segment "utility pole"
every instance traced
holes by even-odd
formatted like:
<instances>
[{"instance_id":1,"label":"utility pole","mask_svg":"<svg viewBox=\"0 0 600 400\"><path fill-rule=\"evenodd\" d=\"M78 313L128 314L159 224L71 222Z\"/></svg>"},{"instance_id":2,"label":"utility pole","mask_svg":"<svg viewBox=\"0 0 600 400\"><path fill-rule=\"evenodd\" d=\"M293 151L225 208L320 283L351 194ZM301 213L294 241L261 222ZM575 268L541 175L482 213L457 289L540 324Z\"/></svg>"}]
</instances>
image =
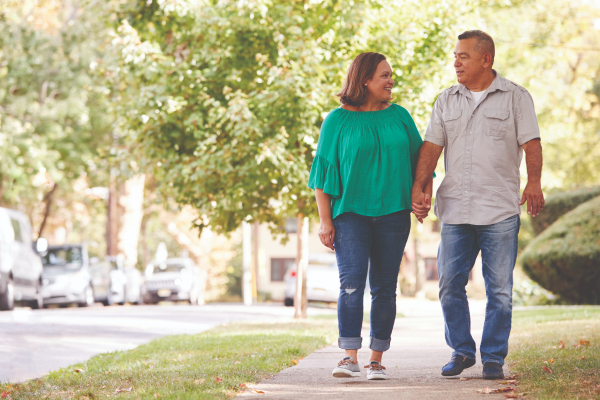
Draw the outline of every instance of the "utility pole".
<instances>
[{"instance_id":1,"label":"utility pole","mask_svg":"<svg viewBox=\"0 0 600 400\"><path fill-rule=\"evenodd\" d=\"M304 217L302 213L298 213L297 218L297 233L296 282L296 293L294 301L295 309L295 318L299 319L303 319L307 318L307 304L308 306L307 294L306 277L308 265L308 235L309 221L308 217Z\"/></svg>"},{"instance_id":2,"label":"utility pole","mask_svg":"<svg viewBox=\"0 0 600 400\"><path fill-rule=\"evenodd\" d=\"M244 220L242 224L243 242L243 264L242 287L243 298L245 306L249 306L253 304L252 281L251 263L252 251L251 242L252 230L250 224Z\"/></svg>"}]
</instances>

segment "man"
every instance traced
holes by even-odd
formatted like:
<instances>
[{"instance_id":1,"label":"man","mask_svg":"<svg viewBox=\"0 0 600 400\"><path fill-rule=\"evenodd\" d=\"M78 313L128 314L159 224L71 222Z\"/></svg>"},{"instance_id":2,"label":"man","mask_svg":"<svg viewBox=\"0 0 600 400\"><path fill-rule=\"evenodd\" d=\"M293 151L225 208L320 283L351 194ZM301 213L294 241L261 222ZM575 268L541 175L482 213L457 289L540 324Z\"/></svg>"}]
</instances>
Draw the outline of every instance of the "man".
<instances>
[{"instance_id":1,"label":"man","mask_svg":"<svg viewBox=\"0 0 600 400\"><path fill-rule=\"evenodd\" d=\"M437 192L434 212L442 222L441 237L437 261L439 276L440 298L444 316L446 341L454 351L451 361L442 368L442 376L455 376L475 364L476 346L470 332L470 317L465 287L477 256L480 251L487 298L485 321L480 349L484 379L504 379L502 367L508 351L508 340L511 328L513 271L517 255L520 206L526 202L528 214L536 217L545 204L541 188L542 151L539 130L531 96L524 88L502 77L492 68L495 54L493 38L481 31L474 30L462 33L456 46L454 63L458 84L442 92L435 103L420 154L412 196L413 210L418 218L426 217L429 207L422 190L435 168L441 152L445 148L444 160L446 175ZM525 150L528 180L521 199L519 168Z\"/></svg>"}]
</instances>

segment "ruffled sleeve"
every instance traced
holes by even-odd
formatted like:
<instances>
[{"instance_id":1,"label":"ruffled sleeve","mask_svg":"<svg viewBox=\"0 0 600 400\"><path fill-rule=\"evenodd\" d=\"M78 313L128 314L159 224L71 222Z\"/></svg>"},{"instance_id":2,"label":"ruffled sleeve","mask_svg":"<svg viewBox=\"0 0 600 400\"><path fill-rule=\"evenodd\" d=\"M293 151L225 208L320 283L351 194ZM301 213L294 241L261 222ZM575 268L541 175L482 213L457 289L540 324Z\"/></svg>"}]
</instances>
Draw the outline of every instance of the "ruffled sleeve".
<instances>
[{"instance_id":1,"label":"ruffled sleeve","mask_svg":"<svg viewBox=\"0 0 600 400\"><path fill-rule=\"evenodd\" d=\"M339 170L338 167L330 162L326 158L317 155L314 160L311 168L308 186L313 189L322 189L324 193L328 194L333 198L340 198L342 193L342 188Z\"/></svg>"}]
</instances>

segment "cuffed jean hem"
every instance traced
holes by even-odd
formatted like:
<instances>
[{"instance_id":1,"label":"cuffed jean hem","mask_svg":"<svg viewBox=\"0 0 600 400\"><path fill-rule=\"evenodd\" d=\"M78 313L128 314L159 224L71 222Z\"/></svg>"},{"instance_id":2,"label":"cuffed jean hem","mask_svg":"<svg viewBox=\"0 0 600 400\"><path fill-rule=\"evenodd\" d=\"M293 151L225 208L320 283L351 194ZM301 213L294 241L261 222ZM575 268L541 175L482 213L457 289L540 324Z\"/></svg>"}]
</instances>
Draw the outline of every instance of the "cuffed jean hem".
<instances>
[{"instance_id":1,"label":"cuffed jean hem","mask_svg":"<svg viewBox=\"0 0 600 400\"><path fill-rule=\"evenodd\" d=\"M338 340L338 345L341 349L348 350L357 350L361 348L362 346L362 337L350 337L352 338L344 337L339 337Z\"/></svg>"},{"instance_id":2,"label":"cuffed jean hem","mask_svg":"<svg viewBox=\"0 0 600 400\"><path fill-rule=\"evenodd\" d=\"M493 358L489 358L491 359L487 359L483 360L482 358L482 364L484 364L490 362L496 363L502 365L503 367L504 363L504 360L495 359Z\"/></svg>"},{"instance_id":3,"label":"cuffed jean hem","mask_svg":"<svg viewBox=\"0 0 600 400\"><path fill-rule=\"evenodd\" d=\"M453 351L452 355L453 357L457 355L458 355L469 358L470 359L476 359L476 355L475 354L471 354L459 351Z\"/></svg>"},{"instance_id":4,"label":"cuffed jean hem","mask_svg":"<svg viewBox=\"0 0 600 400\"><path fill-rule=\"evenodd\" d=\"M374 351L377 351L382 352L386 351L390 348L390 344L391 340L390 339L386 340L383 340L371 337L371 340L369 348Z\"/></svg>"}]
</instances>

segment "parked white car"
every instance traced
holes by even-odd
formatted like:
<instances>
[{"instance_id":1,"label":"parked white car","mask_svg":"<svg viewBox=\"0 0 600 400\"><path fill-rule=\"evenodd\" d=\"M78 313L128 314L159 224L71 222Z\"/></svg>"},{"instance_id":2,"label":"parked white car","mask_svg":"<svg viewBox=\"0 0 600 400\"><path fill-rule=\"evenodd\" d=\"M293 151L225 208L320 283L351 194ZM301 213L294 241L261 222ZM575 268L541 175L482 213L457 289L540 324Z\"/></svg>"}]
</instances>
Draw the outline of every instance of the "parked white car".
<instances>
[{"instance_id":1,"label":"parked white car","mask_svg":"<svg viewBox=\"0 0 600 400\"><path fill-rule=\"evenodd\" d=\"M335 254L323 253L309 254L309 262L307 270L307 297L308 301L333 303L338 301L340 290L339 276ZM285 297L284 302L286 306L293 306L293 303L296 291L296 268L292 267L287 270L284 276L285 290Z\"/></svg>"},{"instance_id":2,"label":"parked white car","mask_svg":"<svg viewBox=\"0 0 600 400\"><path fill-rule=\"evenodd\" d=\"M173 258L168 259L163 262L154 261L148 265L145 271L145 303L151 304L155 304L161 301L187 301L191 304L194 305L203 303L203 298L201 277L201 273L190 258Z\"/></svg>"},{"instance_id":3,"label":"parked white car","mask_svg":"<svg viewBox=\"0 0 600 400\"><path fill-rule=\"evenodd\" d=\"M0 310L12 310L16 301L25 303L36 309L43 308L42 281L42 263L34 245L31 224L27 216L21 212L0 207ZM47 245L46 240L40 240L40 246L43 241Z\"/></svg>"},{"instance_id":4,"label":"parked white car","mask_svg":"<svg viewBox=\"0 0 600 400\"><path fill-rule=\"evenodd\" d=\"M134 304L142 304L144 297L144 280L142 275L140 271L134 267L128 266L124 268L124 272L126 279L127 283L126 290L126 302Z\"/></svg>"}]
</instances>

